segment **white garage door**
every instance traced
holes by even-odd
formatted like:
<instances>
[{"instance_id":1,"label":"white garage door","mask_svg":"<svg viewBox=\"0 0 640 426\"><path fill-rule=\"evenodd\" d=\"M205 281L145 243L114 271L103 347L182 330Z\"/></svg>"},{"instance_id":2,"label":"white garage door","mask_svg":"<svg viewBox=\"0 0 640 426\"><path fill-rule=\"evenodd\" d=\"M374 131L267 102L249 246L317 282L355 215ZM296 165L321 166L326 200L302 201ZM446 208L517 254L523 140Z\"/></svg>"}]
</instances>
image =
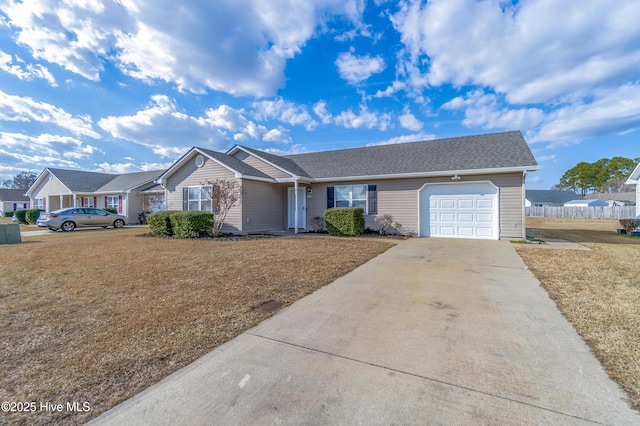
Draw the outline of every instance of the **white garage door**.
<instances>
[{"instance_id":1,"label":"white garage door","mask_svg":"<svg viewBox=\"0 0 640 426\"><path fill-rule=\"evenodd\" d=\"M489 183L457 183L455 184L429 185L422 189L420 196L420 236L451 238L498 239L498 194L497 187Z\"/></svg>"}]
</instances>

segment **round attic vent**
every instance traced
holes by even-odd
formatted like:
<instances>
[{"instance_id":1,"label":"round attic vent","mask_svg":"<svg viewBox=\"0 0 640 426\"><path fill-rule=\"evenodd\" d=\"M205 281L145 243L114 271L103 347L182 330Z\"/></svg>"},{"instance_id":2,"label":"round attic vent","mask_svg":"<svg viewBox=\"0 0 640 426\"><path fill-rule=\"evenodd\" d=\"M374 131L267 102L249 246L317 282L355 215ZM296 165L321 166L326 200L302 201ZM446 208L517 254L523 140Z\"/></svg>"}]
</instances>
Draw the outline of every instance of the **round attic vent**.
<instances>
[{"instance_id":1,"label":"round attic vent","mask_svg":"<svg viewBox=\"0 0 640 426\"><path fill-rule=\"evenodd\" d=\"M200 168L201 167L204 165L205 160L203 156L204 155L199 155L195 158L195 162L196 166Z\"/></svg>"}]
</instances>

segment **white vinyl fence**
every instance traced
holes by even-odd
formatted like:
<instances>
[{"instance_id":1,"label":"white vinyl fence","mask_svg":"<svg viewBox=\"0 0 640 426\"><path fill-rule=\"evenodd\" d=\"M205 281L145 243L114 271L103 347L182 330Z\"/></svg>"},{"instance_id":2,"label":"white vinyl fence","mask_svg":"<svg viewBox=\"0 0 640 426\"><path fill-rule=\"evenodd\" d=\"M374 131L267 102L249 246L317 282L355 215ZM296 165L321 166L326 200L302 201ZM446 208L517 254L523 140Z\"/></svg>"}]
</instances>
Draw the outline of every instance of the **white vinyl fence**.
<instances>
[{"instance_id":1,"label":"white vinyl fence","mask_svg":"<svg viewBox=\"0 0 640 426\"><path fill-rule=\"evenodd\" d=\"M598 219L629 219L635 217L635 206L592 207L530 207L525 207L525 216L540 217L565 218Z\"/></svg>"}]
</instances>

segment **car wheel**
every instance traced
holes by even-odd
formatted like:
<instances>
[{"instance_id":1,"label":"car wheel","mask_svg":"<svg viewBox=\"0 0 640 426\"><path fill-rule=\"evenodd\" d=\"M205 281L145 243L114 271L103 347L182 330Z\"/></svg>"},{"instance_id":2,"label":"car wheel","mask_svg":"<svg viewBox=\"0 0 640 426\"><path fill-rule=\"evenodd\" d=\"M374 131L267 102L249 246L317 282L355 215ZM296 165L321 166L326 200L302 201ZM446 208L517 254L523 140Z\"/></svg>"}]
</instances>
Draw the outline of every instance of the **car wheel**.
<instances>
[{"instance_id":1,"label":"car wheel","mask_svg":"<svg viewBox=\"0 0 640 426\"><path fill-rule=\"evenodd\" d=\"M124 221L122 219L118 219L114 221L114 228L122 228L124 225Z\"/></svg>"},{"instance_id":2,"label":"car wheel","mask_svg":"<svg viewBox=\"0 0 640 426\"><path fill-rule=\"evenodd\" d=\"M68 221L66 222L65 222L61 225L61 229L65 232L69 232L74 230L76 226L74 222Z\"/></svg>"}]
</instances>

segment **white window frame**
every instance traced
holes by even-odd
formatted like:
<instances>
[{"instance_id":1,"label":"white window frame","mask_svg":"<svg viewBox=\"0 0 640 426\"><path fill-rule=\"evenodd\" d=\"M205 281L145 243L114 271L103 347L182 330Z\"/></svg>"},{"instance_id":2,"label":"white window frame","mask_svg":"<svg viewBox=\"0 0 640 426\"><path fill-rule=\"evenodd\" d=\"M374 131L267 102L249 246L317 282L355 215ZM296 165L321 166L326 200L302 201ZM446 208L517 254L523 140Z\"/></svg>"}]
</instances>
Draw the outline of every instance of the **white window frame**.
<instances>
[{"instance_id":1,"label":"white window frame","mask_svg":"<svg viewBox=\"0 0 640 426\"><path fill-rule=\"evenodd\" d=\"M112 208L116 210L118 214L120 213L119 204L120 206L119 196L115 195L117 196L107 196L107 205L104 207L111 208Z\"/></svg>"},{"instance_id":2,"label":"white window frame","mask_svg":"<svg viewBox=\"0 0 640 426\"><path fill-rule=\"evenodd\" d=\"M37 209L44 210L44 198L36 198L34 204L34 209Z\"/></svg>"},{"instance_id":3,"label":"white window frame","mask_svg":"<svg viewBox=\"0 0 640 426\"><path fill-rule=\"evenodd\" d=\"M213 204L211 195L212 193L212 185L198 185L196 186L188 186L187 195L187 209L192 210L212 212L212 206ZM191 191L194 187L198 189L198 197L191 198L192 194ZM204 209L203 208L203 203L209 202L209 207ZM197 203L197 208L191 208L193 203Z\"/></svg>"},{"instance_id":4,"label":"white window frame","mask_svg":"<svg viewBox=\"0 0 640 426\"><path fill-rule=\"evenodd\" d=\"M347 201L349 203L348 207L353 207L354 201L364 201L364 205L363 209L364 211L364 215L368 214L368 184L356 184L354 185L346 185L334 186L334 207L338 207L338 201ZM353 189L355 187L364 187L364 199L353 198L354 193ZM338 199L338 194L341 189L348 191L348 200L341 199L341 200ZM356 205L355 207L362 207ZM348 206L339 206L342 207L346 207Z\"/></svg>"},{"instance_id":5,"label":"white window frame","mask_svg":"<svg viewBox=\"0 0 640 426\"><path fill-rule=\"evenodd\" d=\"M95 208L94 201L94 197L84 197L84 201L82 207L93 208Z\"/></svg>"}]
</instances>

